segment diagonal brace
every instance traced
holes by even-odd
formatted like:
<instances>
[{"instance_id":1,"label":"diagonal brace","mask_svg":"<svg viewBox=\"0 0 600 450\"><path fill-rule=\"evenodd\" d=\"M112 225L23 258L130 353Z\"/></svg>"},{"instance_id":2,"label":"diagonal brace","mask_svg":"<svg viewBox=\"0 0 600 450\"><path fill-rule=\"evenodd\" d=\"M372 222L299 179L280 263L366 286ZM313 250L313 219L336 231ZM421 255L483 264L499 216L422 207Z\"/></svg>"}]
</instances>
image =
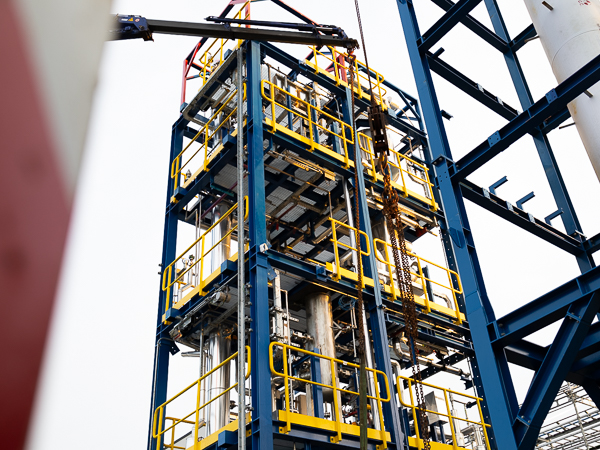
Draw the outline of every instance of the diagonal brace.
<instances>
[{"instance_id":1,"label":"diagonal brace","mask_svg":"<svg viewBox=\"0 0 600 450\"><path fill-rule=\"evenodd\" d=\"M434 45L466 16L482 1L480 0L461 0L456 3L428 30L424 33L419 44L419 51L423 53L429 50Z\"/></svg>"},{"instance_id":2,"label":"diagonal brace","mask_svg":"<svg viewBox=\"0 0 600 450\"><path fill-rule=\"evenodd\" d=\"M594 293L589 297L571 306L551 346L533 380L513 426L514 434L520 449L533 449L542 424L553 401L560 387L571 367L600 305L600 295Z\"/></svg>"}]
</instances>

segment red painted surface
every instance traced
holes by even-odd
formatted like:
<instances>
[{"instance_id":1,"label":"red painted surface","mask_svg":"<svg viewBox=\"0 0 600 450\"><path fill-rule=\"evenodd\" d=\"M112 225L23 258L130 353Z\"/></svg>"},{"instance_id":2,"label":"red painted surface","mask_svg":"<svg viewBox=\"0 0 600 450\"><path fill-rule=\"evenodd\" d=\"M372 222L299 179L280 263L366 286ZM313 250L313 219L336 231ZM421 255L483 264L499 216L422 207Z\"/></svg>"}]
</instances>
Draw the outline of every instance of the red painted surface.
<instances>
[{"instance_id":1,"label":"red painted surface","mask_svg":"<svg viewBox=\"0 0 600 450\"><path fill-rule=\"evenodd\" d=\"M0 0L0 53L3 61L0 73L0 186L0 314L2 318L0 329L1 352L0 357L0 427L2 431L2 448L14 450L23 448L35 394L61 263L70 209L56 161L50 132L45 119L46 112L33 76L24 33L26 29L11 1Z\"/></svg>"}]
</instances>

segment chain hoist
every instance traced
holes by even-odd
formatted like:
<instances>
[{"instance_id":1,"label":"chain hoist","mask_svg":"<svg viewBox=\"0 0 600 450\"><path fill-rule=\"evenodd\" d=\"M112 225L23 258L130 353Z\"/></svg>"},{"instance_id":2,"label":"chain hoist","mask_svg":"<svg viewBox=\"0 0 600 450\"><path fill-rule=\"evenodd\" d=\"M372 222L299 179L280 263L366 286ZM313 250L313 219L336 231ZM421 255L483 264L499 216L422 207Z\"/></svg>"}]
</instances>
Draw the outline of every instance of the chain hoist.
<instances>
[{"instance_id":1,"label":"chain hoist","mask_svg":"<svg viewBox=\"0 0 600 450\"><path fill-rule=\"evenodd\" d=\"M371 104L369 110L369 124L372 136L373 149L377 162L378 170L384 178L384 188L382 196L383 204L383 211L389 233L397 280L400 290L406 333L409 340L409 348L416 394L418 418L424 450L431 450L429 431L429 426L422 384L422 377L418 360L418 352L416 345L418 334L417 312L412 287L412 278L409 259L399 205L399 197L391 182L391 171L388 160L389 145L387 135L385 116L382 107L375 99L366 49L358 1L355 0L355 5L363 49L371 99ZM358 139L354 124L354 74L353 69L354 55L349 52L352 98L352 108L351 112L354 138ZM361 157L359 151L355 151L355 180L358 181L358 171L362 164ZM362 267L359 262L358 284L359 302L362 303ZM356 212L356 226L359 230L357 183L355 184ZM357 249L361 249L359 235L357 230ZM359 332L359 344L364 345L364 336L361 344ZM363 431L361 427L361 450ZM360 250L358 250L358 258L360 262ZM356 141L355 149L359 148ZM358 312L362 314L361 306ZM389 273L391 279L394 274Z\"/></svg>"}]
</instances>

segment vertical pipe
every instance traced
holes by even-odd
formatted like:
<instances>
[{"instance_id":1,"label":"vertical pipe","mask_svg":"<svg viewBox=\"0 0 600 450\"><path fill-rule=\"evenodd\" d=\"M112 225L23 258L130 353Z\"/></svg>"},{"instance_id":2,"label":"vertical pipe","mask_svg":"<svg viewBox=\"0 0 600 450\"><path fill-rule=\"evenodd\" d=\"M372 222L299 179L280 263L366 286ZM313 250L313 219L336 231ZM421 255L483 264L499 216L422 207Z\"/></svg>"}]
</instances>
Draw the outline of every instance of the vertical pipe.
<instances>
[{"instance_id":1,"label":"vertical pipe","mask_svg":"<svg viewBox=\"0 0 600 450\"><path fill-rule=\"evenodd\" d=\"M246 445L245 388L245 298L245 245L244 212L244 174L243 129L243 47L239 46L237 58L237 183L238 205L237 211L238 219L237 237L238 241L238 272L237 276L238 300L238 357L237 361L238 405L238 450L245 450Z\"/></svg>"},{"instance_id":2,"label":"vertical pipe","mask_svg":"<svg viewBox=\"0 0 600 450\"><path fill-rule=\"evenodd\" d=\"M276 277L273 281L274 316L273 321L274 321L273 328L273 334L276 339L283 339L284 335L283 314L281 296L281 284L280 271L276 269L275 270Z\"/></svg>"},{"instance_id":3,"label":"vertical pipe","mask_svg":"<svg viewBox=\"0 0 600 450\"><path fill-rule=\"evenodd\" d=\"M229 409L230 411L229 392L213 401L207 406L207 435L214 433L229 423ZM211 332L209 336L209 364L206 370L211 370L217 366L230 356L230 340L225 337L223 328L219 327ZM229 387L230 379L230 364L226 364L210 375L207 393L208 400L214 399Z\"/></svg>"},{"instance_id":4,"label":"vertical pipe","mask_svg":"<svg viewBox=\"0 0 600 450\"><path fill-rule=\"evenodd\" d=\"M219 242L227 233L229 230L231 221L229 216L224 219L221 219L228 210L228 205L221 204L213 209L213 225L220 221L220 223L211 230L212 246ZM211 268L211 273L220 268L222 263L229 257L230 235L221 242L210 252Z\"/></svg>"},{"instance_id":5,"label":"vertical pipe","mask_svg":"<svg viewBox=\"0 0 600 450\"><path fill-rule=\"evenodd\" d=\"M317 292L307 295L305 304L306 312L307 332L313 339L313 348L318 349L321 354L329 357L336 358L335 347L333 332L333 324L332 311L329 294L325 292ZM321 383L327 385L332 385L333 376L329 364L323 363L321 366ZM325 401L333 401L332 390L323 388L323 397Z\"/></svg>"}]
</instances>

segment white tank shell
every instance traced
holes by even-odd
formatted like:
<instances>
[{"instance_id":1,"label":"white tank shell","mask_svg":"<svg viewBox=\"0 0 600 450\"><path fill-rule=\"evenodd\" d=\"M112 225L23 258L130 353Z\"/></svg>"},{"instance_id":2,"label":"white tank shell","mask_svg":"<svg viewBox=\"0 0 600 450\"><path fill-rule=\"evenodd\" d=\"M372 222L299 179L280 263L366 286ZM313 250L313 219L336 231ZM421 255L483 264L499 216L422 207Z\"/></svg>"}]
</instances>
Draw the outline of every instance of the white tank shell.
<instances>
[{"instance_id":1,"label":"white tank shell","mask_svg":"<svg viewBox=\"0 0 600 450\"><path fill-rule=\"evenodd\" d=\"M545 0L553 9L552 10L543 4L541 0L524 0L556 79L560 83L578 70L592 59L600 54L600 0ZM584 93L571 102L568 107L597 176L600 181L600 82L587 90L594 96L590 97Z\"/></svg>"}]
</instances>

